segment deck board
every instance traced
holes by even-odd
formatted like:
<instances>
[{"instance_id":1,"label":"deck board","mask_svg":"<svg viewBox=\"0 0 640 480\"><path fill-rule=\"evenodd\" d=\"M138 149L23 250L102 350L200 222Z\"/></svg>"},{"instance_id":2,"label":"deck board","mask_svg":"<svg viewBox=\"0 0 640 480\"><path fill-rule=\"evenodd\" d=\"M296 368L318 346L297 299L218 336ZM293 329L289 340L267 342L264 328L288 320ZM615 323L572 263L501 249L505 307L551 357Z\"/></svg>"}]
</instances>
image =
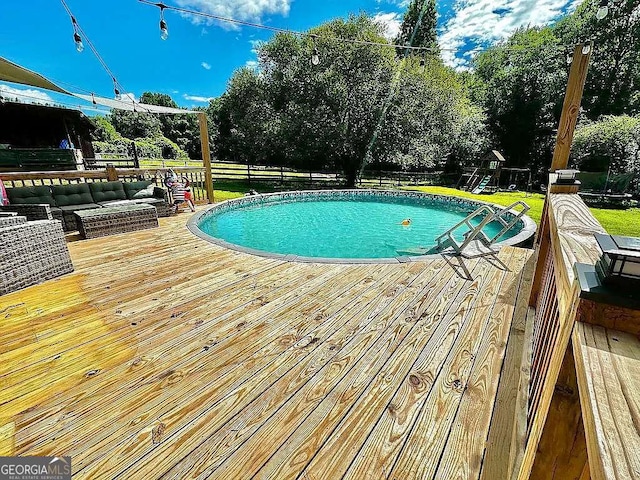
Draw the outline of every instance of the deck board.
<instances>
[{"instance_id":1,"label":"deck board","mask_svg":"<svg viewBox=\"0 0 640 480\"><path fill-rule=\"evenodd\" d=\"M294 478L383 477L395 467L400 478L429 478L415 475L419 470L434 475L444 451L454 472L485 454L481 439L486 437L513 309L510 302L531 251L505 247L499 257L508 269L486 259L464 260L472 279L465 278L442 258L404 264L348 265L290 263L230 251L200 240L185 229L186 214L161 220L160 228L69 244L76 271L71 275L1 297L0 392L0 454L39 455L70 455L76 478ZM481 391L487 406L464 403L466 384ZM468 439L470 452L449 453L448 436ZM417 469L410 461L428 451ZM468 478L477 478L480 468L473 468ZM463 421L471 414L483 421Z\"/></svg>"}]
</instances>

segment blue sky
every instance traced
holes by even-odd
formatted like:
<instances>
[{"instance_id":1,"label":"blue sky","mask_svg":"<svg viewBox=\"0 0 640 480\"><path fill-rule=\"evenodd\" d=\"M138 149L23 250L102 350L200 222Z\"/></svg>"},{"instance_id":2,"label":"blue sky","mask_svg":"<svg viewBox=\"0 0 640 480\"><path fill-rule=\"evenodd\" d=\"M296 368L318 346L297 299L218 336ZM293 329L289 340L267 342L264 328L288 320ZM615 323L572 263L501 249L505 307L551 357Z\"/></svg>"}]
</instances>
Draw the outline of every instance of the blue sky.
<instances>
[{"instance_id":1,"label":"blue sky","mask_svg":"<svg viewBox=\"0 0 640 480\"><path fill-rule=\"evenodd\" d=\"M234 70L255 60L252 50L254 41L267 40L273 35L267 31L210 22L169 11L164 12L170 34L169 39L163 42L159 36L159 9L133 0L66 0L79 22L127 92L137 97L145 91L169 93L182 107L206 105L207 99L220 95ZM5 1L0 14L3 27L0 31L0 55L46 76L70 90L92 92L101 96L113 97L113 83L87 47L81 54L74 49L72 24L59 0ZM518 26L548 24L576 6L579 0L438 0L440 42L442 47L456 50L443 52L444 61L457 68L466 68L473 46L490 44L507 36ZM166 0L165 3L234 18L295 30L304 30L331 19L362 11L376 17L387 26L390 38L397 31L407 0L185 0ZM22 97L24 101L51 100L77 105L79 100L14 85L0 83L0 95Z\"/></svg>"}]
</instances>

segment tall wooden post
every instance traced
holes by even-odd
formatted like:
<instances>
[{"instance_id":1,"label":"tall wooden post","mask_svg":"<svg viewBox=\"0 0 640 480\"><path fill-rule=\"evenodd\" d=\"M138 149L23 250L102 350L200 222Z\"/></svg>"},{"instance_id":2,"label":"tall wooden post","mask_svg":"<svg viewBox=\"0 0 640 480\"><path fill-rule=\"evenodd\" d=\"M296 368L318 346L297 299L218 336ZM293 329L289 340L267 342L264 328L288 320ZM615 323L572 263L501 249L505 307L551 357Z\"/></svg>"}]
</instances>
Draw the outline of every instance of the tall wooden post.
<instances>
[{"instance_id":1,"label":"tall wooden post","mask_svg":"<svg viewBox=\"0 0 640 480\"><path fill-rule=\"evenodd\" d=\"M567 88L558 130L551 171L567 168L575 127L577 122L591 54L593 47L593 42L588 42L583 45L576 45L573 54L573 59L569 75ZM583 47L588 49L588 53L583 53Z\"/></svg>"},{"instance_id":2,"label":"tall wooden post","mask_svg":"<svg viewBox=\"0 0 640 480\"><path fill-rule=\"evenodd\" d=\"M208 203L214 203L214 195L212 174L211 159L209 143L209 137L208 133L207 120L205 112L198 112L200 131L201 148L202 152L203 162L205 169L205 187L207 194Z\"/></svg>"}]
</instances>

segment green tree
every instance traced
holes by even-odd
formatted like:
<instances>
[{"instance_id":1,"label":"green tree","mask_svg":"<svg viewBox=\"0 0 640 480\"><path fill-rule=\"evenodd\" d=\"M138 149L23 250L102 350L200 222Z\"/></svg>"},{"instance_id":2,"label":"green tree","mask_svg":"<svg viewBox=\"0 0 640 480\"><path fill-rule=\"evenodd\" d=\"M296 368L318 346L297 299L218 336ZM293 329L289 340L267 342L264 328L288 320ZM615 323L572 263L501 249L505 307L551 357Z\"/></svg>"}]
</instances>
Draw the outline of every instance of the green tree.
<instances>
[{"instance_id":1,"label":"green tree","mask_svg":"<svg viewBox=\"0 0 640 480\"><path fill-rule=\"evenodd\" d=\"M182 149L186 151L191 159L201 159L201 147L199 137L199 125L196 115L190 114L152 114L157 117L160 123L160 129L163 136L175 143ZM177 104L169 95L161 93L146 92L141 95L140 100L142 103L173 108L180 108Z\"/></svg>"},{"instance_id":2,"label":"green tree","mask_svg":"<svg viewBox=\"0 0 640 480\"><path fill-rule=\"evenodd\" d=\"M143 137L154 137L162 135L161 124L157 115L144 113L121 110L114 109L107 117L110 122L118 133L124 137L131 139Z\"/></svg>"},{"instance_id":3,"label":"green tree","mask_svg":"<svg viewBox=\"0 0 640 480\"><path fill-rule=\"evenodd\" d=\"M437 40L437 13L435 0L412 0L409 5L404 15L399 34L395 41L396 44L426 47L434 49L431 53L435 55L439 55L439 50Z\"/></svg>"},{"instance_id":4,"label":"green tree","mask_svg":"<svg viewBox=\"0 0 640 480\"><path fill-rule=\"evenodd\" d=\"M219 132L216 151L221 158L254 163L283 164L299 168L337 168L344 172L349 186L354 186L365 159L378 163L393 163L408 167L430 167L450 156L465 156L474 148L460 140L463 131L478 133L483 129L481 113L472 107L457 76L438 59L430 56L425 67L414 57L398 62L392 48L368 44L337 42L334 37L356 39L378 42L382 41L380 26L367 16L361 15L347 20L335 20L310 31L308 38L280 33L259 48L259 70L241 69L234 74L224 95L209 108ZM321 62L314 66L310 60L316 48Z\"/></svg>"},{"instance_id":5,"label":"green tree","mask_svg":"<svg viewBox=\"0 0 640 480\"><path fill-rule=\"evenodd\" d=\"M109 121L105 116L97 116L92 118L92 121L96 129L92 133L92 140L95 141L110 142L115 141L121 138L121 135L117 132L115 128Z\"/></svg>"},{"instance_id":6,"label":"green tree","mask_svg":"<svg viewBox=\"0 0 640 480\"><path fill-rule=\"evenodd\" d=\"M640 114L640 1L608 1L609 14L602 20L596 19L595 14L598 8L599 0L585 0L573 14L567 16L559 22L554 29L556 35L565 44L570 45L588 39L595 41L583 97L582 106L588 118L594 120L603 115Z\"/></svg>"},{"instance_id":7,"label":"green tree","mask_svg":"<svg viewBox=\"0 0 640 480\"><path fill-rule=\"evenodd\" d=\"M568 73L564 52L552 28L521 28L506 41L479 54L474 61L476 81L470 82L473 92L472 96L484 109L488 119L488 126L495 142L504 153L509 166L530 167L535 171L544 172L551 160L555 129L560 115Z\"/></svg>"},{"instance_id":8,"label":"green tree","mask_svg":"<svg viewBox=\"0 0 640 480\"><path fill-rule=\"evenodd\" d=\"M607 171L610 167L611 173L615 174L630 173L640 174L640 117L623 116L605 116L595 122L589 122L579 126L576 130L572 147L572 159L578 168L584 171L597 172Z\"/></svg>"}]
</instances>

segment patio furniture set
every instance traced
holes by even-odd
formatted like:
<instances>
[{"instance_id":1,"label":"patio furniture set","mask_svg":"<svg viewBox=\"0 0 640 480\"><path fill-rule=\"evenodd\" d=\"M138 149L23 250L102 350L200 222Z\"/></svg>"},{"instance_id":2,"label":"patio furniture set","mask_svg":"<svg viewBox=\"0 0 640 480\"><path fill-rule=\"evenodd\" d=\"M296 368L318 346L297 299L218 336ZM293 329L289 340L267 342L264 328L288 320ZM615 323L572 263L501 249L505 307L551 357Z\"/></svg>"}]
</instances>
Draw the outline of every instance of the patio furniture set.
<instances>
[{"instance_id":1,"label":"patio furniture set","mask_svg":"<svg viewBox=\"0 0 640 480\"><path fill-rule=\"evenodd\" d=\"M172 210L166 190L156 186L150 181L123 182L117 181L107 182L81 183L62 185L50 185L19 187L7 189L9 205L0 207L0 211L10 211L26 216L28 220L37 220L53 218L62 221L64 231L72 231L80 229L77 222L79 212L90 210L109 208L109 215L113 214L113 209L132 205L153 206L158 217L169 216ZM133 212L137 210L124 208L122 212Z\"/></svg>"},{"instance_id":2,"label":"patio furniture set","mask_svg":"<svg viewBox=\"0 0 640 480\"><path fill-rule=\"evenodd\" d=\"M169 216L172 211L165 189L155 187L151 181L132 182L102 182L61 185L21 187L6 189L10 204L0 207L0 296L72 272L73 268L64 232L78 230L83 238L91 238L149 228L158 227L158 216Z\"/></svg>"}]
</instances>

